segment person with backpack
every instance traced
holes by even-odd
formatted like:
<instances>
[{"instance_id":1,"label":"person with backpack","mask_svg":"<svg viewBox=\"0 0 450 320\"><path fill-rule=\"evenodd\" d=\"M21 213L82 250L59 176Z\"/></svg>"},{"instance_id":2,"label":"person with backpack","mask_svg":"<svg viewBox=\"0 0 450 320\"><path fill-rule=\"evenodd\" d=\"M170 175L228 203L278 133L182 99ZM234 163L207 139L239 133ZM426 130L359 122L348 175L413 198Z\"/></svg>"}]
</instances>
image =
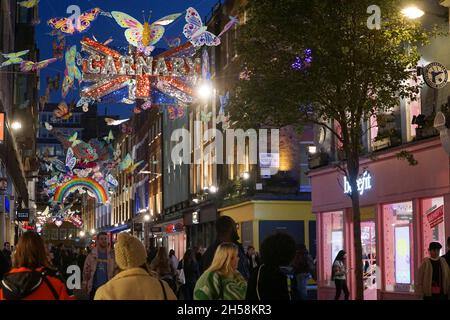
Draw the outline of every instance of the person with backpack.
<instances>
[{"instance_id":1,"label":"person with backpack","mask_svg":"<svg viewBox=\"0 0 450 320\"><path fill-rule=\"evenodd\" d=\"M68 295L65 285L58 275L57 271L49 268L49 264L44 242L40 236L35 232L28 231L22 235L17 245L13 261L13 267L9 272L5 274L1 282L0 293L0 300L72 300L73 298Z\"/></svg>"},{"instance_id":2,"label":"person with backpack","mask_svg":"<svg viewBox=\"0 0 450 320\"><path fill-rule=\"evenodd\" d=\"M144 246L139 239L126 232L118 233L116 245L115 246L115 260L117 265L121 271L105 284L98 288L95 295L94 300L177 300L173 291L165 281L159 280L157 276L153 276L148 270L146 263L147 259L147 254Z\"/></svg>"},{"instance_id":3,"label":"person with backpack","mask_svg":"<svg viewBox=\"0 0 450 320\"><path fill-rule=\"evenodd\" d=\"M314 262L307 249L304 244L300 244L297 248L296 254L293 261L292 265L296 276L297 284L298 298L301 300L308 300L307 287L307 282L311 277L315 278L315 269Z\"/></svg>"}]
</instances>

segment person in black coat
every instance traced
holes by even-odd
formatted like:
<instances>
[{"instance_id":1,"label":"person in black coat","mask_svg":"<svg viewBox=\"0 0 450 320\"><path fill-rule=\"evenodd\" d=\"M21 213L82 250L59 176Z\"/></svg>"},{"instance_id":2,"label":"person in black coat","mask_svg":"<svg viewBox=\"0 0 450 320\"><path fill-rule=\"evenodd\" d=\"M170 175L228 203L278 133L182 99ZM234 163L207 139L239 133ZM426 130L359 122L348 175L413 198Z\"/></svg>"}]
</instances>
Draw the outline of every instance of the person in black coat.
<instances>
[{"instance_id":1,"label":"person in black coat","mask_svg":"<svg viewBox=\"0 0 450 320\"><path fill-rule=\"evenodd\" d=\"M0 280L2 280L4 275L5 274L10 270L10 266L8 261L7 259L1 251L0 252Z\"/></svg>"},{"instance_id":2,"label":"person in black coat","mask_svg":"<svg viewBox=\"0 0 450 320\"><path fill-rule=\"evenodd\" d=\"M447 240L447 249L448 251L442 256L446 261L449 267L450 267L450 237L448 237Z\"/></svg>"},{"instance_id":3,"label":"person in black coat","mask_svg":"<svg viewBox=\"0 0 450 320\"><path fill-rule=\"evenodd\" d=\"M250 275L250 274L247 260L244 249L241 243L238 242L239 238L236 227L236 223L231 217L227 216L220 216L216 221L216 226L217 238L215 242L209 247L203 255L201 259L201 271L202 273L209 268L213 260L217 247L221 244L226 242L235 243L238 247L239 259L238 266L238 270L247 281Z\"/></svg>"},{"instance_id":4,"label":"person in black coat","mask_svg":"<svg viewBox=\"0 0 450 320\"><path fill-rule=\"evenodd\" d=\"M177 269L181 272L183 269L185 283L181 287L180 289L183 296L183 300L193 300L193 294L196 282L200 276L199 266L195 258L194 252L189 248L184 255L183 258L179 263Z\"/></svg>"},{"instance_id":5,"label":"person in black coat","mask_svg":"<svg viewBox=\"0 0 450 320\"><path fill-rule=\"evenodd\" d=\"M293 300L297 299L296 279L292 268L288 267L294 257L296 250L296 245L295 241L290 235L283 233L277 233L266 238L261 245L261 253L262 263L258 268L251 276L248 282L246 300Z\"/></svg>"}]
</instances>

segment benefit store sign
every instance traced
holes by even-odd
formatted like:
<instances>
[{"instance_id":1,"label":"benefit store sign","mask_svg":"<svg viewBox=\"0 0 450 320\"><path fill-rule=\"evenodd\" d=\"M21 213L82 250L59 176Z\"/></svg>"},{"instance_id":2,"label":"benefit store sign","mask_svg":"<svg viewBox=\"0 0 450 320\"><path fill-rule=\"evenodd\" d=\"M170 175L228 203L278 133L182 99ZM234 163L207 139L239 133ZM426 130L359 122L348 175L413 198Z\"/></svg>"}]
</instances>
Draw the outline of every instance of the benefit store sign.
<instances>
[{"instance_id":1,"label":"benefit store sign","mask_svg":"<svg viewBox=\"0 0 450 320\"><path fill-rule=\"evenodd\" d=\"M362 195L367 191L372 189L372 177L368 171L364 171L364 172L357 180L357 189L360 195ZM352 193L352 189L350 185L346 176L344 176L344 193L349 195Z\"/></svg>"}]
</instances>

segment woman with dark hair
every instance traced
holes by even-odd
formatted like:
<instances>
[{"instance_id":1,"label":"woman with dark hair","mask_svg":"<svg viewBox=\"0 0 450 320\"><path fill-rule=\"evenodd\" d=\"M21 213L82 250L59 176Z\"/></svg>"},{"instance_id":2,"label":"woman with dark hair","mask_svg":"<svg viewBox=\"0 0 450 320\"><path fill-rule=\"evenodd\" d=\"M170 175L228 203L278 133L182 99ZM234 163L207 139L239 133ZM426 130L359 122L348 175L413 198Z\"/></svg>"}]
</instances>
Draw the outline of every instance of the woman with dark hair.
<instances>
[{"instance_id":1,"label":"woman with dark hair","mask_svg":"<svg viewBox=\"0 0 450 320\"><path fill-rule=\"evenodd\" d=\"M349 300L349 289L348 291L346 276L347 278L346 257L346 253L344 250L340 250L337 255L333 263L332 270L332 278L335 282L336 291L335 300L339 300L342 291L344 291L345 300Z\"/></svg>"},{"instance_id":2,"label":"woman with dark hair","mask_svg":"<svg viewBox=\"0 0 450 320\"><path fill-rule=\"evenodd\" d=\"M21 237L15 250L13 261L13 268L5 275L1 283L0 294L0 300L71 300L64 284L57 275L56 271L50 269L48 258L44 243L41 237L36 232L25 232Z\"/></svg>"},{"instance_id":3,"label":"woman with dark hair","mask_svg":"<svg viewBox=\"0 0 450 320\"><path fill-rule=\"evenodd\" d=\"M181 291L183 295L183 300L193 300L193 294L196 282L200 276L199 266L195 258L194 252L189 248L185 253L182 260L180 261L177 269L183 274L184 278L184 284L182 284Z\"/></svg>"},{"instance_id":4,"label":"woman with dark hair","mask_svg":"<svg viewBox=\"0 0 450 320\"><path fill-rule=\"evenodd\" d=\"M308 280L312 277L315 278L315 268L313 260L304 244L300 244L297 249L292 265L294 269L294 272L296 276L297 284L297 288L299 299L304 300L308 300L307 285Z\"/></svg>"},{"instance_id":5,"label":"woman with dark hair","mask_svg":"<svg viewBox=\"0 0 450 320\"><path fill-rule=\"evenodd\" d=\"M293 300L297 297L296 288L296 280L294 274L288 267L294 257L296 250L296 245L295 241L290 235L283 233L277 233L266 238L262 243L260 253L261 253L262 263L256 271L251 276L248 283L248 287L246 297L247 300Z\"/></svg>"}]
</instances>

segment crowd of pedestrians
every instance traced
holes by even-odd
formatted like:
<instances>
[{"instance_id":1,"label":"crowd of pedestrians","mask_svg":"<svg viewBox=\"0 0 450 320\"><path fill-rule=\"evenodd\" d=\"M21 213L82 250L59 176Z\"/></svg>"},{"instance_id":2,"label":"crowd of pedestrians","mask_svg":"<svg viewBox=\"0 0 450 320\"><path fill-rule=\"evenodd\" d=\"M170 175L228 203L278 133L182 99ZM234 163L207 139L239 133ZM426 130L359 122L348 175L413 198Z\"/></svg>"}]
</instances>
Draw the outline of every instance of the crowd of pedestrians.
<instances>
[{"instance_id":1,"label":"crowd of pedestrians","mask_svg":"<svg viewBox=\"0 0 450 320\"><path fill-rule=\"evenodd\" d=\"M261 256L252 245L245 250L239 239L234 220L224 215L216 221L216 241L206 249L202 247L188 248L183 256L177 257L175 251L163 247L146 249L140 240L128 233L119 233L114 247L109 244L107 234L102 232L97 235L94 248L79 248L67 247L61 244L54 246L46 245L43 239L35 232L27 232L22 235L13 252L9 243L5 243L0 255L0 299L49 300L61 300L80 299L103 300L233 300L293 299L306 298L301 287L314 266L304 246L297 247L292 237L286 234L280 233L268 237L261 245ZM68 278L71 274L67 272L68 266L79 266L81 277L81 289L70 291L67 287Z\"/></svg>"}]
</instances>

